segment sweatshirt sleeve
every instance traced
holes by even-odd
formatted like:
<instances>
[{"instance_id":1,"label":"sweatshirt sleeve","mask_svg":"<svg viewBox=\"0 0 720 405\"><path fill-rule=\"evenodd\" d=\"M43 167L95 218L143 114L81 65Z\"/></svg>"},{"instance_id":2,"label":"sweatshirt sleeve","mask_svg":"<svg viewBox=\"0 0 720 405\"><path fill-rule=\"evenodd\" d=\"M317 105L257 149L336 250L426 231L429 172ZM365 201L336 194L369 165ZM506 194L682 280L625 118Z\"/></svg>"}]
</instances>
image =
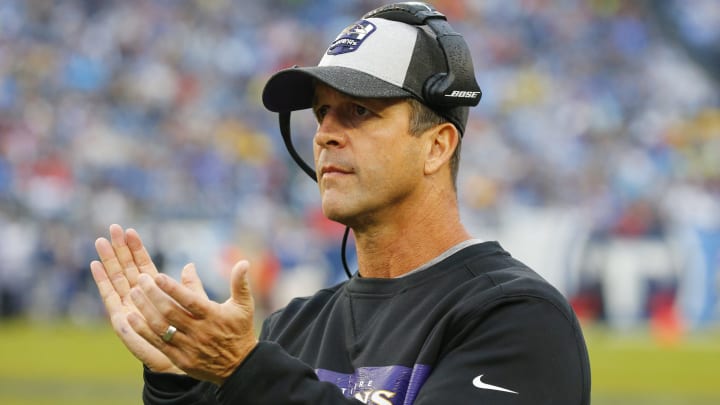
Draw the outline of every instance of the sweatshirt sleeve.
<instances>
[{"instance_id":1,"label":"sweatshirt sleeve","mask_svg":"<svg viewBox=\"0 0 720 405\"><path fill-rule=\"evenodd\" d=\"M164 373L156 373L144 367L143 378L144 376L144 385L142 395L144 405L211 405L218 404L213 393L217 390L212 383L200 381L188 376Z\"/></svg>"},{"instance_id":2,"label":"sweatshirt sleeve","mask_svg":"<svg viewBox=\"0 0 720 405\"><path fill-rule=\"evenodd\" d=\"M342 405L346 404L357 405L362 403L354 399L346 398L338 387L330 383L319 381L313 369L287 353L276 343L262 341L219 389L211 383L199 381L187 376L170 374L154 373L145 367L144 374L143 404L148 405L259 405L273 404L296 405L306 404L320 405L327 404Z\"/></svg>"},{"instance_id":3,"label":"sweatshirt sleeve","mask_svg":"<svg viewBox=\"0 0 720 405\"><path fill-rule=\"evenodd\" d=\"M330 404L341 405L348 404L355 405L362 404L358 400L346 398L340 389L331 383L319 381L313 369L298 359L290 355L275 342L261 341L239 368L231 375L217 392L218 404L223 405L239 404L248 405L282 404L287 405L317 405Z\"/></svg>"},{"instance_id":4,"label":"sweatshirt sleeve","mask_svg":"<svg viewBox=\"0 0 720 405\"><path fill-rule=\"evenodd\" d=\"M415 405L428 405L442 403L463 403L505 405L549 405L554 404L589 405L590 375L588 356L579 324L569 308L545 299L524 296L496 302L490 311L467 315L453 321L443 353L416 397Z\"/></svg>"},{"instance_id":5,"label":"sweatshirt sleeve","mask_svg":"<svg viewBox=\"0 0 720 405\"><path fill-rule=\"evenodd\" d=\"M330 383L319 381L313 369L298 359L290 355L278 344L263 340L268 334L270 326L267 320L263 324L260 336L261 342L225 382L221 388L211 383L200 381L188 376L153 372L145 367L144 372L143 403L147 405L222 405L285 404L289 405L312 404L351 404L356 405L361 403L354 399L345 398L340 388Z\"/></svg>"}]
</instances>

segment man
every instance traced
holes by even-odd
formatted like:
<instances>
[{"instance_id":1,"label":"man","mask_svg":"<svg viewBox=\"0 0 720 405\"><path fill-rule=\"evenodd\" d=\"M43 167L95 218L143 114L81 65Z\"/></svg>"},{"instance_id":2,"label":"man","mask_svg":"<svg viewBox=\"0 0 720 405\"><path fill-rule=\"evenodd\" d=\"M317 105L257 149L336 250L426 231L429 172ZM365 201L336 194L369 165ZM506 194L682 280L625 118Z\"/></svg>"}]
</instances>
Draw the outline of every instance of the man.
<instances>
[{"instance_id":1,"label":"man","mask_svg":"<svg viewBox=\"0 0 720 405\"><path fill-rule=\"evenodd\" d=\"M455 186L459 150L469 106L477 103L480 94L463 38L450 30L442 15L421 3L402 3L373 11L341 33L326 52L318 67L286 69L269 79L262 98L268 109L282 113L312 107L319 123L314 139L314 163L324 214L354 230L359 271L346 282L294 301L265 320L258 340L253 332L253 305L245 277L250 263L239 261L231 275L231 297L224 303L209 301L192 264L182 270L181 284L157 272L136 231L111 225L109 241L100 237L95 244L101 260L90 266L114 328L125 345L145 366L143 400L150 404L588 404L590 388L589 361L582 333L573 312L559 292L495 243L473 240L460 222Z\"/></svg>"}]
</instances>

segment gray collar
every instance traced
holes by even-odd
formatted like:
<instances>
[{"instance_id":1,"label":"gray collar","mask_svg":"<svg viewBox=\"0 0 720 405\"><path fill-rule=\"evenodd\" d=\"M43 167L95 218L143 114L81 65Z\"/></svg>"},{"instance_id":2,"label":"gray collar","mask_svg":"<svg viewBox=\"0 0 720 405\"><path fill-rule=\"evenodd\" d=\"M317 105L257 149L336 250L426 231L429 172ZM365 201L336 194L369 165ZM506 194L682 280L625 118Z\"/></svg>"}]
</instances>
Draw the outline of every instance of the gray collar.
<instances>
[{"instance_id":1,"label":"gray collar","mask_svg":"<svg viewBox=\"0 0 720 405\"><path fill-rule=\"evenodd\" d=\"M470 239L459 243L448 249L442 253L438 256L422 265L406 273L394 278L401 278L420 272L429 268L450 256L467 247L485 242L480 239Z\"/></svg>"}]
</instances>

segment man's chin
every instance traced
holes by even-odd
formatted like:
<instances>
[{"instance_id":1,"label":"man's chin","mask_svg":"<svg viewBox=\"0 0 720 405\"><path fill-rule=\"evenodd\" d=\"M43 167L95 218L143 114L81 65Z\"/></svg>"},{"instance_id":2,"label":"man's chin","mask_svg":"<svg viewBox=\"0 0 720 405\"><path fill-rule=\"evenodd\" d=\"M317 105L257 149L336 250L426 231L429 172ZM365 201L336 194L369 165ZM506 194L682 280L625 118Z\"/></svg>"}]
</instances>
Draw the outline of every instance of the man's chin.
<instances>
[{"instance_id":1,"label":"man's chin","mask_svg":"<svg viewBox=\"0 0 720 405\"><path fill-rule=\"evenodd\" d=\"M352 216L347 213L343 212L340 210L329 210L323 209L323 212L326 217L332 221L348 226L351 221Z\"/></svg>"},{"instance_id":2,"label":"man's chin","mask_svg":"<svg viewBox=\"0 0 720 405\"><path fill-rule=\"evenodd\" d=\"M351 224L356 220L357 212L350 207L349 207L347 203L343 203L339 201L331 201L323 200L322 209L324 215L331 220L347 226L352 226Z\"/></svg>"}]
</instances>

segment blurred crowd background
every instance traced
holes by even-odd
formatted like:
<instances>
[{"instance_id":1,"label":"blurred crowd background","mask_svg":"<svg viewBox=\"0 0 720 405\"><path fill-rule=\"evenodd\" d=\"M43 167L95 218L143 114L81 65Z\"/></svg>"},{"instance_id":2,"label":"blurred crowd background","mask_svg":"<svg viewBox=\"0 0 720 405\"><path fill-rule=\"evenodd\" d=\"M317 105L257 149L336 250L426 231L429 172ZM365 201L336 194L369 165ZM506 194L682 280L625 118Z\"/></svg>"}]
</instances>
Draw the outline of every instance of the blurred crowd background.
<instances>
[{"instance_id":1,"label":"blurred crowd background","mask_svg":"<svg viewBox=\"0 0 720 405\"><path fill-rule=\"evenodd\" d=\"M254 292L262 313L278 308L291 297L344 279L339 250L343 227L325 220L320 211L316 186L289 158L280 139L276 116L262 108L259 95L269 74L292 65L314 65L339 31L381 2L366 0L274 0L251 2L224 0L3 0L0 4L0 315L36 319L67 317L82 322L100 319L104 314L87 266L96 256L93 243L113 222L139 230L161 270L174 275L189 261L195 262L208 289L219 299L227 295L227 274L238 257L252 259ZM463 220L477 237L496 241L534 268L565 293L584 322L603 322L620 329L649 324L670 330L690 330L719 325L720 272L720 3L714 0L659 1L578 0L452 0L432 2L466 38L474 56L476 75L485 95L472 112L464 140L459 186ZM299 148L307 151L315 128L310 114L293 114L293 128Z\"/></svg>"}]
</instances>

